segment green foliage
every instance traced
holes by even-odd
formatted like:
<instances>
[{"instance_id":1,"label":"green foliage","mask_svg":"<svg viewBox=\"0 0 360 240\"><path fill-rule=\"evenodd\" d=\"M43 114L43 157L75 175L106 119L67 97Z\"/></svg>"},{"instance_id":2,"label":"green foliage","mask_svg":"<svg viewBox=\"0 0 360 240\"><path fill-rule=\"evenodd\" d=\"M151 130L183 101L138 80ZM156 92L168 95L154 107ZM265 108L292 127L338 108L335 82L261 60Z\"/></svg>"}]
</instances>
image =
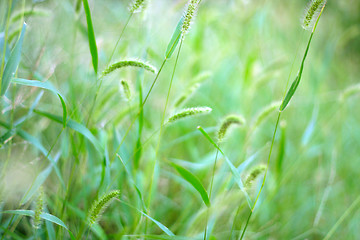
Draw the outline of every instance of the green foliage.
<instances>
[{"instance_id":1,"label":"green foliage","mask_svg":"<svg viewBox=\"0 0 360 240\"><path fill-rule=\"evenodd\" d=\"M309 0L308 9L303 1L199 1L195 0L171 1L96 1L92 0L56 1L13 1L0 1L0 77L1 81L0 116L0 239L271 239L357 239L360 201L357 182L360 150L359 103L360 52L359 1L325 1ZM304 18L298 19L305 7Z\"/></svg>"}]
</instances>

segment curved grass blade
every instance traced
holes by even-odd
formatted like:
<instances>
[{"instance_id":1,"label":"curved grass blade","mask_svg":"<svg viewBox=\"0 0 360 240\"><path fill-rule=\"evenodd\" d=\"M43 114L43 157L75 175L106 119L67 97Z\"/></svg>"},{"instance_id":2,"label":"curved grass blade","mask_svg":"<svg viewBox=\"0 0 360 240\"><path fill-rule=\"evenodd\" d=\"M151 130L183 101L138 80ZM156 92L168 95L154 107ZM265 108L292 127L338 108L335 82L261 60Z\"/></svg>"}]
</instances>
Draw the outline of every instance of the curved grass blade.
<instances>
[{"instance_id":1,"label":"curved grass blade","mask_svg":"<svg viewBox=\"0 0 360 240\"><path fill-rule=\"evenodd\" d=\"M95 73L96 74L97 74L98 68L98 55L97 48L94 31L92 22L90 10L88 2L88 0L83 0L83 4L86 17L88 33L89 46L91 55L92 57L92 62Z\"/></svg>"},{"instance_id":2,"label":"curved grass blade","mask_svg":"<svg viewBox=\"0 0 360 240\"><path fill-rule=\"evenodd\" d=\"M169 236L175 237L175 234L170 231L167 227L158 221L141 211L135 207L121 200L119 200L121 203L137 211L146 217L153 222L164 232Z\"/></svg>"},{"instance_id":3,"label":"curved grass blade","mask_svg":"<svg viewBox=\"0 0 360 240\"><path fill-rule=\"evenodd\" d=\"M3 96L6 92L10 84L12 77L14 76L21 59L21 51L24 37L26 28L26 24L24 22L21 32L20 36L18 40L15 45L14 49L13 49L6 65L5 66L2 78L0 96Z\"/></svg>"},{"instance_id":4,"label":"curved grass blade","mask_svg":"<svg viewBox=\"0 0 360 240\"><path fill-rule=\"evenodd\" d=\"M317 18L316 22L309 38L307 46L301 63L299 71L296 77L283 100L281 105L279 109L281 111L285 110L289 102L293 96L295 92L296 91L301 79L304 66L304 63L308 53L310 45L312 39L318 23L325 5L322 8L320 13L318 17Z\"/></svg>"},{"instance_id":5,"label":"curved grass blade","mask_svg":"<svg viewBox=\"0 0 360 240\"><path fill-rule=\"evenodd\" d=\"M168 45L165 53L165 57L166 59L171 58L171 57L179 42L181 37L181 31L184 21L184 16L182 16L179 21L173 33L170 41Z\"/></svg>"},{"instance_id":6,"label":"curved grass blade","mask_svg":"<svg viewBox=\"0 0 360 240\"><path fill-rule=\"evenodd\" d=\"M10 22L13 23L23 18L24 17L31 17L29 16L36 17L45 17L50 16L50 12L49 12L44 9L25 9L25 10L18 12L14 15L11 18Z\"/></svg>"},{"instance_id":7,"label":"curved grass blade","mask_svg":"<svg viewBox=\"0 0 360 240\"><path fill-rule=\"evenodd\" d=\"M67 108L64 100L64 96L49 82L43 82L35 80L30 80L18 78L13 78L11 82L14 83L26 86L36 87L45 89L51 91L56 94L57 94L60 100L63 110L63 125L64 129L66 127L67 113Z\"/></svg>"},{"instance_id":8,"label":"curved grass blade","mask_svg":"<svg viewBox=\"0 0 360 240\"><path fill-rule=\"evenodd\" d=\"M44 212L40 214L40 217L45 220L49 221L63 227L64 228L69 231L68 227L64 224L64 222L55 216L48 213L44 213ZM18 215L34 217L35 214L33 210L9 210L1 212L3 213L14 214Z\"/></svg>"},{"instance_id":9,"label":"curved grass blade","mask_svg":"<svg viewBox=\"0 0 360 240\"><path fill-rule=\"evenodd\" d=\"M58 95L59 95L64 99L66 98L49 82L44 82L36 80L31 80L19 78L14 78L10 81L13 83L26 86L42 88L50 91Z\"/></svg>"},{"instance_id":10,"label":"curved grass blade","mask_svg":"<svg viewBox=\"0 0 360 240\"><path fill-rule=\"evenodd\" d=\"M58 94L59 97L62 105L63 111L63 128L66 128L67 121L66 123L67 117L67 110L66 105L63 98L62 98L60 94Z\"/></svg>"},{"instance_id":11,"label":"curved grass blade","mask_svg":"<svg viewBox=\"0 0 360 240\"><path fill-rule=\"evenodd\" d=\"M78 132L89 140L99 152L99 153L103 155L104 154L104 150L101 144L97 139L90 131L90 130L83 125L70 119L69 119L66 124L66 126ZM34 113L44 116L58 123L62 124L63 122L63 118L59 116L51 114L52 113L43 112L45 111L34 110Z\"/></svg>"},{"instance_id":12,"label":"curved grass blade","mask_svg":"<svg viewBox=\"0 0 360 240\"><path fill-rule=\"evenodd\" d=\"M181 166L174 163L170 163L186 181L187 181L198 191L207 207L210 207L210 201L207 193L204 187L198 178L189 171Z\"/></svg>"},{"instance_id":13,"label":"curved grass blade","mask_svg":"<svg viewBox=\"0 0 360 240\"><path fill-rule=\"evenodd\" d=\"M208 139L211 144L213 144L216 149L222 154L226 161L235 180L235 181L241 190L244 194L251 210L252 206L251 200L248 194L245 189L243 182L242 182L240 174L237 169L232 163L218 146L205 131L201 126L198 126L197 129Z\"/></svg>"}]
</instances>

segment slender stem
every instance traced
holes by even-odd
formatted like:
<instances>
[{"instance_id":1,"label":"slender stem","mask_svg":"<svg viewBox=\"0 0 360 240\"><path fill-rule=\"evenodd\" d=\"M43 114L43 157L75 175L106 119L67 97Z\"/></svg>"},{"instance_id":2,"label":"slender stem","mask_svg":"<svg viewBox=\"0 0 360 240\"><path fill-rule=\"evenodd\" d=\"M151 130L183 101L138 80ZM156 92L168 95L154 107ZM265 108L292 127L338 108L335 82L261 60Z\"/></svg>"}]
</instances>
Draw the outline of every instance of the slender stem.
<instances>
[{"instance_id":1,"label":"slender stem","mask_svg":"<svg viewBox=\"0 0 360 240\"><path fill-rule=\"evenodd\" d=\"M147 208L148 208L150 213L150 207L152 195L152 191L154 179L155 168L157 163L157 159L160 146L161 138L162 135L165 118L167 107L169 100L171 90L173 81L175 74L177 63L179 58L183 40L181 40L179 48L177 54L172 74L171 79L169 84L169 88L167 94L167 96L162 117L160 128L159 136L155 153L155 158L152 171L151 174L149 189L149 195L147 204ZM147 227L147 223L148 221L146 219L145 224L145 232L146 234Z\"/></svg>"},{"instance_id":2,"label":"slender stem","mask_svg":"<svg viewBox=\"0 0 360 240\"><path fill-rule=\"evenodd\" d=\"M117 147L113 157L111 158L111 162L113 162L116 156L116 154L120 149L125 139L130 131L136 120L140 115L147 100L162 70L167 60L167 58L166 57L163 61L161 66L149 90L142 104L141 104L139 112L137 114L127 129L121 141Z\"/></svg>"}]
</instances>

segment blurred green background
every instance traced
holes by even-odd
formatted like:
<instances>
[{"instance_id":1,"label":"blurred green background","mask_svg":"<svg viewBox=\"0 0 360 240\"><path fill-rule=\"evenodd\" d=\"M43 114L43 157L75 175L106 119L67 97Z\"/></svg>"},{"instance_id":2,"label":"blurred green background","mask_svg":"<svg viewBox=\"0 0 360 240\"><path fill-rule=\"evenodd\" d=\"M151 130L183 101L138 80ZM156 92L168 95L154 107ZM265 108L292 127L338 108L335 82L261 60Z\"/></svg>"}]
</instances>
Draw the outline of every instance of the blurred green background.
<instances>
[{"instance_id":1,"label":"blurred green background","mask_svg":"<svg viewBox=\"0 0 360 240\"><path fill-rule=\"evenodd\" d=\"M301 23L308 1L252 0L202 0L195 19L182 45L165 118L185 107L208 106L214 110L209 114L186 119L164 127L158 149L159 131L175 57L168 60L144 108L143 121L136 120L118 153L131 173L127 173L118 157L109 165L121 140L139 110L139 97L143 99L152 84L155 75L135 68L120 70L103 79L92 117L86 124L96 91L97 79L92 68L88 42L86 21L81 2L78 10L76 1L38 1L2 0L0 4L0 33L4 32L7 15L13 16L25 9L32 9L43 13L25 16L27 27L17 77L51 82L66 98L68 117L88 128L105 149L107 157L103 157L83 135L40 114L33 113L15 129L22 129L38 140L57 162L63 185L54 170L43 184L46 197L46 211L60 218L78 238L86 237L78 234L86 222L86 214L96 197L112 189L121 189L121 201L114 201L96 226L89 229L88 239L135 239L134 235L164 235L159 227L138 212L145 211L133 184L134 180L146 203L150 195L150 184L154 163L156 158L155 176L148 215L165 225L176 235L191 239L203 239L207 209L196 190L176 172L169 162L176 162L198 177L208 191L210 185L216 149L195 127L201 125L214 140L221 121L227 114L240 114L246 119L246 125L232 129L220 147L236 168L247 159L251 163L240 173L244 182L253 166L266 163L277 116L275 109L257 127L253 124L261 111L274 102L282 100L289 78L291 83L297 74L310 32L302 29ZM282 115L274 146L264 190L261 194L244 239L323 239L332 228L331 239L359 239L360 214L358 205L345 212L359 196L360 132L359 88L360 64L360 2L353 0L334 1L329 0L322 15L311 45L300 85L289 105ZM14 131L9 138L7 124L11 125L26 115L36 99L40 97L35 109L62 116L62 108L57 95L40 89L12 84L5 96L1 98L1 144L0 155L1 177L0 206L1 210L18 209L34 209L32 200L21 207L20 201L36 177L49 165L49 160L30 142ZM145 60L159 69L172 34L186 6L186 0L159 0L150 2L146 9L132 16L111 62L132 58ZM233 181L231 172L220 154L217 163L208 221L210 239L238 239L250 212L243 194ZM129 16L128 6L132 3L126 0L89 1L99 57L99 72L105 69L116 42ZM0 213L0 235L7 239L52 239L69 238L68 233L56 225L47 222L35 235L30 217L12 219L10 214ZM21 21L13 21L9 28L8 43L9 50L15 45ZM199 82L199 87L179 108L173 105L187 90ZM119 80L127 80L134 94L130 101L126 101ZM261 175L248 191L253 202L263 180ZM141 154L137 151L139 140L142 145ZM334 229L336 222L343 216L340 225ZM135 209L127 206L124 202L131 204ZM136 158L140 168L135 167Z\"/></svg>"}]
</instances>

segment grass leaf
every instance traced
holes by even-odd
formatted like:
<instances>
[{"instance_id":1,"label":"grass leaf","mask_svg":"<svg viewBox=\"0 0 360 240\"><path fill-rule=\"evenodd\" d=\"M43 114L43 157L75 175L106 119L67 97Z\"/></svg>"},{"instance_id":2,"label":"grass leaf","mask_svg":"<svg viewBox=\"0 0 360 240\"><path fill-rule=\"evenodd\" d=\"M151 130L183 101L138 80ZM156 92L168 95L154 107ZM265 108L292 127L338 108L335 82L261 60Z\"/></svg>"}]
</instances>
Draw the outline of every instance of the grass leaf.
<instances>
[{"instance_id":1,"label":"grass leaf","mask_svg":"<svg viewBox=\"0 0 360 240\"><path fill-rule=\"evenodd\" d=\"M86 17L88 33L89 46L91 55L92 57L92 62L95 73L96 74L97 74L98 68L98 55L97 48L94 31L92 22L90 10L88 2L88 0L83 0L83 4Z\"/></svg>"},{"instance_id":2,"label":"grass leaf","mask_svg":"<svg viewBox=\"0 0 360 240\"><path fill-rule=\"evenodd\" d=\"M66 128L67 112L66 103L65 105L64 99L60 96L62 95L58 94L59 97L62 105L63 111L63 128Z\"/></svg>"},{"instance_id":3,"label":"grass leaf","mask_svg":"<svg viewBox=\"0 0 360 240\"><path fill-rule=\"evenodd\" d=\"M251 210L252 205L251 200L248 194L245 189L244 185L241 179L241 177L237 169L218 146L205 131L201 126L198 126L198 130L208 139L210 143L212 143L217 150L222 154L226 161L235 180L235 181L244 194Z\"/></svg>"},{"instance_id":4,"label":"grass leaf","mask_svg":"<svg viewBox=\"0 0 360 240\"><path fill-rule=\"evenodd\" d=\"M24 37L26 28L26 24L24 22L21 32L20 37L17 42L13 50L12 51L7 63L5 66L2 78L1 87L1 91L0 95L3 96L6 92L10 84L12 77L14 76L21 59L21 51Z\"/></svg>"},{"instance_id":5,"label":"grass leaf","mask_svg":"<svg viewBox=\"0 0 360 240\"><path fill-rule=\"evenodd\" d=\"M173 33L170 41L167 47L165 54L165 58L171 58L171 57L179 42L181 37L181 31L183 24L184 20L184 16L182 16L179 21Z\"/></svg>"},{"instance_id":6,"label":"grass leaf","mask_svg":"<svg viewBox=\"0 0 360 240\"><path fill-rule=\"evenodd\" d=\"M49 221L58 225L61 226L67 230L69 230L67 226L61 220L55 216L48 213L44 213L44 212L40 214L40 217L45 220ZM3 213L14 214L18 215L34 217L35 214L33 210L6 210L8 211L3 211Z\"/></svg>"},{"instance_id":7,"label":"grass leaf","mask_svg":"<svg viewBox=\"0 0 360 240\"><path fill-rule=\"evenodd\" d=\"M104 150L101 144L96 137L92 134L90 130L83 125L70 119L67 121L66 126L78 132L88 139L94 146L99 152L100 154L104 154ZM63 118L59 116L51 114L52 113L43 112L45 111L34 110L34 113L44 116L58 123L62 124L63 122Z\"/></svg>"},{"instance_id":8,"label":"grass leaf","mask_svg":"<svg viewBox=\"0 0 360 240\"><path fill-rule=\"evenodd\" d=\"M207 193L204 187L199 179L189 171L181 166L174 163L171 163L171 164L179 173L183 178L187 181L198 191L207 207L210 207L210 201Z\"/></svg>"}]
</instances>

